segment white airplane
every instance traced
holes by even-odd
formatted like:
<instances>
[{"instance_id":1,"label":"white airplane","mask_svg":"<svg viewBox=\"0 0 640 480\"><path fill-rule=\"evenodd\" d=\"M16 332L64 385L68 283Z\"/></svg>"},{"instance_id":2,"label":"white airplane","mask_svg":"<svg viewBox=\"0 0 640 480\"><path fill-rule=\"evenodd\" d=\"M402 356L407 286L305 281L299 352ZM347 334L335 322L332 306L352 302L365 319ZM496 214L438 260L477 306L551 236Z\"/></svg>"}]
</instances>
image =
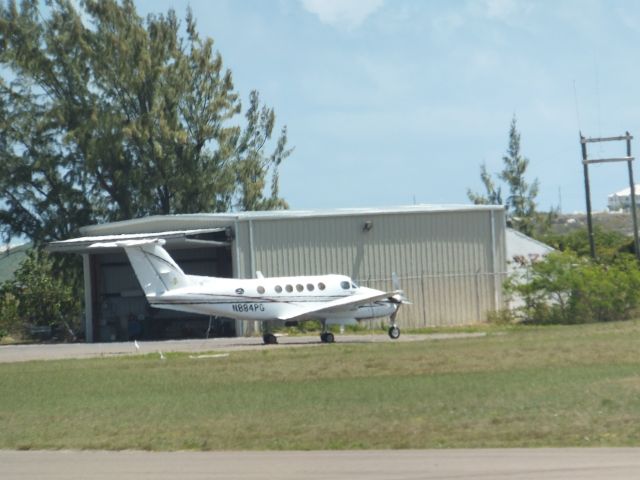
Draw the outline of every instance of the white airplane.
<instances>
[{"instance_id":1,"label":"white airplane","mask_svg":"<svg viewBox=\"0 0 640 480\"><path fill-rule=\"evenodd\" d=\"M152 307L251 321L262 321L266 331L262 338L265 344L277 344L277 337L269 331L271 325L290 324L307 319L320 319L323 329L320 338L325 343L334 343L334 335L326 328L331 324L354 324L358 321L389 316L391 324L387 333L393 339L400 337L400 330L394 321L401 305L408 303L394 275L394 291L388 292L357 286L348 276L336 275L278 277L265 278L259 271L256 279L239 279L189 275L185 274L163 247L165 241L161 239L142 239L92 244L89 248L104 248L123 247L148 301Z\"/></svg>"}]
</instances>

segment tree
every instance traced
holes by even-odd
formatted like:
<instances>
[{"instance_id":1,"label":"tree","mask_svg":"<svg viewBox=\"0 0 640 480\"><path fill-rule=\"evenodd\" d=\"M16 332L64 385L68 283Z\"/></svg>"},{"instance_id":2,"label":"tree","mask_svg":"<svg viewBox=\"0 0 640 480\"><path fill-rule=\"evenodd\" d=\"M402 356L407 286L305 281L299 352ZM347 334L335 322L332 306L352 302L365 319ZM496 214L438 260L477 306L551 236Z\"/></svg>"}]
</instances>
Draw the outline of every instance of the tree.
<instances>
[{"instance_id":1,"label":"tree","mask_svg":"<svg viewBox=\"0 0 640 480\"><path fill-rule=\"evenodd\" d=\"M520 134L516 127L516 119L514 115L511 123L509 135L509 145L506 156L502 156L504 167L499 176L508 185L510 194L507 198L506 204L510 217L515 228L528 235L532 234L535 223L536 211L535 199L539 189L539 184L536 178L530 186L525 179L525 174L530 161L520 153Z\"/></svg>"},{"instance_id":2,"label":"tree","mask_svg":"<svg viewBox=\"0 0 640 480\"><path fill-rule=\"evenodd\" d=\"M509 134L509 143L506 155L502 156L503 168L497 177L504 182L508 188L509 194L503 203L500 186L496 187L484 163L481 167L481 179L486 190L486 195L477 194L468 189L467 195L474 204L504 204L507 210L508 219L514 228L528 235L532 234L538 217L535 200L538 194L539 184L536 178L530 186L524 178L529 164L529 159L523 156L520 149L520 134L517 129L517 122L514 114L511 122Z\"/></svg>"},{"instance_id":3,"label":"tree","mask_svg":"<svg viewBox=\"0 0 640 480\"><path fill-rule=\"evenodd\" d=\"M289 154L286 126L274 139L275 111L260 104L259 93L251 92L244 120L237 121L242 112L240 96L234 89L231 71L224 70L221 55L213 50L213 40L200 38L193 15L188 10L183 34L174 10L140 19L132 0L84 0L78 8L71 0L52 0L45 11L39 11L40 0L25 0L18 7L13 0L0 8L0 64L6 73L0 80L0 225L2 236L25 235L38 243L75 235L81 225L160 214L227 211L231 209L287 208L278 192L278 166ZM266 151L271 141L276 143L271 152Z\"/></svg>"},{"instance_id":4,"label":"tree","mask_svg":"<svg viewBox=\"0 0 640 480\"><path fill-rule=\"evenodd\" d=\"M503 203L502 199L501 188L496 186L487 170L485 162L481 166L481 179L486 191L486 195L477 194L468 189L467 192L468 197L475 205L502 205Z\"/></svg>"},{"instance_id":5,"label":"tree","mask_svg":"<svg viewBox=\"0 0 640 480\"><path fill-rule=\"evenodd\" d=\"M6 281L0 288L0 337L4 333L21 333L28 336L34 327L50 327L53 331L58 330L66 337L75 339L74 330L78 327L81 311L81 303L75 291L74 283L61 278L59 272L51 258L46 252L36 249L31 249L11 280Z\"/></svg>"}]
</instances>

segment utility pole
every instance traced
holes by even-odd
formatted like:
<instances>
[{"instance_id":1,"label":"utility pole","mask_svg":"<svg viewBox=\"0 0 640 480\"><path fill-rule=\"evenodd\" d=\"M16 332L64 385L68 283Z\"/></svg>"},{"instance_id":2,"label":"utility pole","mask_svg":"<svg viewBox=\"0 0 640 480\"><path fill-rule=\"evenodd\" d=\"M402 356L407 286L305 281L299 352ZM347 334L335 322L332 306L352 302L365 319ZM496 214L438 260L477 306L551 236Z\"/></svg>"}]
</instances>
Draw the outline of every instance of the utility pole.
<instances>
[{"instance_id":1,"label":"utility pole","mask_svg":"<svg viewBox=\"0 0 640 480\"><path fill-rule=\"evenodd\" d=\"M590 193L589 174L588 165L594 163L602 163L627 162L631 201L631 214L633 223L634 243L634 248L636 257L640 262L640 244L638 234L638 230L636 212L636 195L633 174L632 163L634 158L631 154L631 141L633 138L627 130L624 136L612 137L590 138L585 138L580 132L580 138L585 187L587 214L588 233L591 257L595 259L596 255L592 220L591 197ZM621 157L594 159L589 159L587 152L587 143L619 141L626 141L626 157Z\"/></svg>"}]
</instances>

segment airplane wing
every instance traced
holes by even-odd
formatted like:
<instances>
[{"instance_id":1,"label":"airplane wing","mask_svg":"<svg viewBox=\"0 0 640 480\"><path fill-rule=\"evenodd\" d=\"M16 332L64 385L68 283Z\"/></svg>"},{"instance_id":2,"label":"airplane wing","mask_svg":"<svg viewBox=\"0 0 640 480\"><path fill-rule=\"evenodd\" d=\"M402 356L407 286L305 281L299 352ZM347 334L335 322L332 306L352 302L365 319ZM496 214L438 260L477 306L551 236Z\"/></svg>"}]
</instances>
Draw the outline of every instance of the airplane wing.
<instances>
[{"instance_id":1,"label":"airplane wing","mask_svg":"<svg viewBox=\"0 0 640 480\"><path fill-rule=\"evenodd\" d=\"M377 300L393 298L400 304L402 292L398 291L386 292L374 291L362 294L358 294L328 302L322 304L320 308L316 306L308 308L302 307L296 308L285 314L278 317L279 320L293 320L303 316L308 316L312 314L320 314L348 310L357 306L373 302Z\"/></svg>"}]
</instances>

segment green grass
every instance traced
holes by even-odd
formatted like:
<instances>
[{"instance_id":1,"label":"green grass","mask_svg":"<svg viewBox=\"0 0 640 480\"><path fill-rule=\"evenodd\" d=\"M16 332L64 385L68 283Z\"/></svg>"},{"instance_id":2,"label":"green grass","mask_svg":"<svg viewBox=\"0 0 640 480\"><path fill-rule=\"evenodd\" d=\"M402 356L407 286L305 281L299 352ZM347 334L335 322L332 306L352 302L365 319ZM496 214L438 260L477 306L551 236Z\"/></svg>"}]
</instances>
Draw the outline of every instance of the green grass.
<instances>
[{"instance_id":1,"label":"green grass","mask_svg":"<svg viewBox=\"0 0 640 480\"><path fill-rule=\"evenodd\" d=\"M424 448L459 447L640 446L640 322L619 323L561 327L528 327L488 330L487 337L423 342L344 345L324 345L313 348L269 349L231 353L227 358L190 359L187 355L172 354L163 362L155 355L121 358L0 364L0 449L146 449L150 450Z\"/></svg>"}]
</instances>

